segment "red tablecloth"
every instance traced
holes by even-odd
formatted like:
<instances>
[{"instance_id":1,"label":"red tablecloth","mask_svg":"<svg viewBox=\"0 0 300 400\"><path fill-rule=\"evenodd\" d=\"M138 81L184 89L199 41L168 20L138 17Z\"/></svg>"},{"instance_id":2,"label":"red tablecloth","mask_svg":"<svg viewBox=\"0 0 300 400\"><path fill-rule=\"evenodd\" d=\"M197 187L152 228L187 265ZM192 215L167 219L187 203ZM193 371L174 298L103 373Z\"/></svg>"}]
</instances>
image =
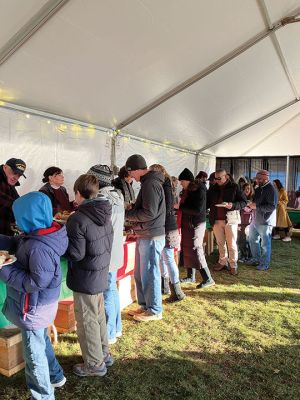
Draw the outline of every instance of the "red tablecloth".
<instances>
[{"instance_id":1,"label":"red tablecloth","mask_svg":"<svg viewBox=\"0 0 300 400\"><path fill-rule=\"evenodd\" d=\"M133 275L134 271L135 259L135 252L136 242L134 241L128 241L124 242L124 262L122 267L118 270L117 275L117 280L123 279L125 277L129 275Z\"/></svg>"}]
</instances>

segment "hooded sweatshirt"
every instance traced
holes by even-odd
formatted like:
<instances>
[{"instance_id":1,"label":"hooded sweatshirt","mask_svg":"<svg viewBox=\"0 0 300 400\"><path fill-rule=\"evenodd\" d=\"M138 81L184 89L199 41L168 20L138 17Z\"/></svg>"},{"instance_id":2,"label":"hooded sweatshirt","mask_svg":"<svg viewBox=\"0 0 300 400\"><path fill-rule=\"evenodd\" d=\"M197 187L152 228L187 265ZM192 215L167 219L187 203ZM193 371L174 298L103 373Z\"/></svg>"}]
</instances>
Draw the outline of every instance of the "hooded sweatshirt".
<instances>
[{"instance_id":1,"label":"hooded sweatshirt","mask_svg":"<svg viewBox=\"0 0 300 400\"><path fill-rule=\"evenodd\" d=\"M25 234L13 237L0 236L0 246L16 256L17 261L10 265L4 266L0 271L0 279L7 284L7 297L4 304L3 312L7 319L22 329L31 330L46 328L52 323L56 315L61 283L60 257L65 253L68 243L66 228L52 222L52 209L51 202L45 194L37 192L31 192L21 197L14 202L13 207L14 216L19 227Z\"/></svg>"},{"instance_id":2,"label":"hooded sweatshirt","mask_svg":"<svg viewBox=\"0 0 300 400\"><path fill-rule=\"evenodd\" d=\"M100 189L99 194L100 198L102 196L104 199L108 200L112 207L112 213L111 218L113 230L113 238L110 264L109 268L109 272L114 272L123 266L124 258L123 234L125 210L124 209L124 202L122 194L120 191L111 186L107 186Z\"/></svg>"},{"instance_id":3,"label":"hooded sweatshirt","mask_svg":"<svg viewBox=\"0 0 300 400\"><path fill-rule=\"evenodd\" d=\"M126 211L126 219L134 223L133 229L138 237L145 239L151 239L160 236L165 235L165 230L166 208L164 192L162 185L163 185L165 178L162 173L155 171L150 171L141 177L141 188L136 201L134 208L131 210Z\"/></svg>"},{"instance_id":4,"label":"hooded sweatshirt","mask_svg":"<svg viewBox=\"0 0 300 400\"><path fill-rule=\"evenodd\" d=\"M102 293L107 287L113 235L113 230L111 220L111 206L108 200L103 197L99 197L96 199L90 200L86 200L79 206L77 211L69 217L66 226L69 239L69 246L66 255L70 261L67 276L67 286L72 290L76 292L92 295Z\"/></svg>"}]
</instances>

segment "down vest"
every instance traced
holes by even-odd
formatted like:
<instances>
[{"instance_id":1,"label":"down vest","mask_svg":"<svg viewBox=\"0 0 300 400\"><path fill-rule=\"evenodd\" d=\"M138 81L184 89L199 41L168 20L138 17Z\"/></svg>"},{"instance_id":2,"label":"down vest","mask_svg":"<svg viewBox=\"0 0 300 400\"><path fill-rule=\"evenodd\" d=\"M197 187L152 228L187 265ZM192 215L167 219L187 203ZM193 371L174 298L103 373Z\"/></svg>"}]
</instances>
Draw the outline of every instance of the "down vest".
<instances>
[{"instance_id":1,"label":"down vest","mask_svg":"<svg viewBox=\"0 0 300 400\"><path fill-rule=\"evenodd\" d=\"M67 276L67 286L73 291L92 295L103 292L107 287L113 237L113 230L111 220L111 213L112 208L108 200L102 197L98 197L97 199L87 200L82 203L74 214L69 217L66 227L69 239L69 245L66 256L70 261Z\"/></svg>"}]
</instances>

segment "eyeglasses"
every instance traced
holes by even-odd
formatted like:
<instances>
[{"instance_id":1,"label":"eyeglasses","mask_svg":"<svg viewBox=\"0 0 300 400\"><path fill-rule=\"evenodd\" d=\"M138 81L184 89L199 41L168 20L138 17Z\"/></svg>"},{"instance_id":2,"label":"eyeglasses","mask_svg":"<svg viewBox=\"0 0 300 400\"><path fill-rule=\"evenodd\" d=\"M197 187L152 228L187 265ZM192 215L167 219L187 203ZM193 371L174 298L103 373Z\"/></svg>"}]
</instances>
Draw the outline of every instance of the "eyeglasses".
<instances>
[{"instance_id":1,"label":"eyeglasses","mask_svg":"<svg viewBox=\"0 0 300 400\"><path fill-rule=\"evenodd\" d=\"M215 176L214 180L220 181L222 178L223 177L218 177L216 178Z\"/></svg>"}]
</instances>

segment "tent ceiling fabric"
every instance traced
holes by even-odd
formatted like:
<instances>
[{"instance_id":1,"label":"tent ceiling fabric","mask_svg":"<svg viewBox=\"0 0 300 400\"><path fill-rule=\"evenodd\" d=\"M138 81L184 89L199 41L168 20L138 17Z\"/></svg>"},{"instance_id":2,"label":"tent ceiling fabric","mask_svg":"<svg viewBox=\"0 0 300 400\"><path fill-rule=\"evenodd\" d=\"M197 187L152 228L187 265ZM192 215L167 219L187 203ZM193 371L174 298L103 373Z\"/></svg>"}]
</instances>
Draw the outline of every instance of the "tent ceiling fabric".
<instances>
[{"instance_id":1,"label":"tent ceiling fabric","mask_svg":"<svg viewBox=\"0 0 300 400\"><path fill-rule=\"evenodd\" d=\"M162 2L147 0L88 0L72 0L65 5L0 67L0 99L21 105L111 128L195 74L199 72L267 28L259 2L252 0L203 1L193 0L166 0ZM271 38L266 38L222 67L126 127L123 132L193 150L200 148L292 101L295 97ZM258 142L259 138L270 137L249 151L258 155L265 151L264 144L272 140L271 129L295 137L291 133L300 127L298 118L299 106L295 105L258 124L233 138L209 149L209 153L217 155L239 155L245 153L245 136L250 130ZM47 2L42 0L10 1L0 0L1 11L0 22L0 48ZM300 23L295 23L278 30L276 36L298 91L300 93ZM266 8L273 23L288 15L300 6L300 0L265 0ZM300 140L294 137L293 154L300 154ZM277 139L277 153L283 154Z\"/></svg>"}]
</instances>

